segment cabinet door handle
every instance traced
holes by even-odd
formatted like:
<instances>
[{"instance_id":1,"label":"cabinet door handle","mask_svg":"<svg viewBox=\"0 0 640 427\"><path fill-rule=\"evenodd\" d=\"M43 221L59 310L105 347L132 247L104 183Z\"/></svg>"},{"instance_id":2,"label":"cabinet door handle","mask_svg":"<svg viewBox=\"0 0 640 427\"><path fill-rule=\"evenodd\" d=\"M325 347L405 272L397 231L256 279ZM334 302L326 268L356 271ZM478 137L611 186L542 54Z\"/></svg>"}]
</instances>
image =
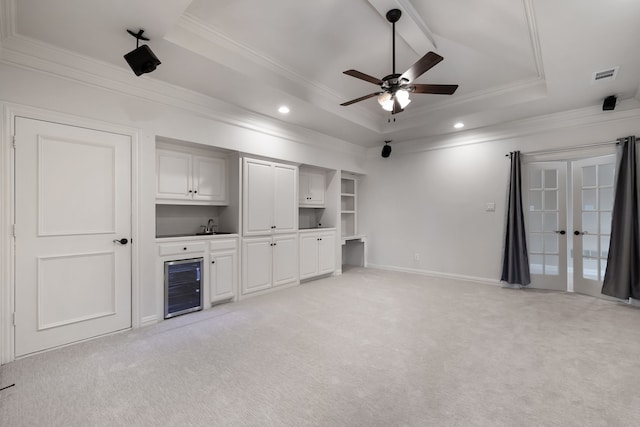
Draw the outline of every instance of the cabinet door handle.
<instances>
[{"instance_id":1,"label":"cabinet door handle","mask_svg":"<svg viewBox=\"0 0 640 427\"><path fill-rule=\"evenodd\" d=\"M557 234L565 235L566 233L566 231L564 230L555 230L553 231Z\"/></svg>"},{"instance_id":2,"label":"cabinet door handle","mask_svg":"<svg viewBox=\"0 0 640 427\"><path fill-rule=\"evenodd\" d=\"M194 194L197 194L198 191L196 190L194 190Z\"/></svg>"},{"instance_id":3,"label":"cabinet door handle","mask_svg":"<svg viewBox=\"0 0 640 427\"><path fill-rule=\"evenodd\" d=\"M120 239L114 239L113 242L122 245L126 245L128 243L128 239L127 238L124 238Z\"/></svg>"},{"instance_id":4,"label":"cabinet door handle","mask_svg":"<svg viewBox=\"0 0 640 427\"><path fill-rule=\"evenodd\" d=\"M187 191L190 193L193 193L193 191L191 190Z\"/></svg>"},{"instance_id":5,"label":"cabinet door handle","mask_svg":"<svg viewBox=\"0 0 640 427\"><path fill-rule=\"evenodd\" d=\"M210 262L213 264L215 264L215 260L214 260Z\"/></svg>"},{"instance_id":6,"label":"cabinet door handle","mask_svg":"<svg viewBox=\"0 0 640 427\"><path fill-rule=\"evenodd\" d=\"M574 232L574 236L575 234L576 236L588 234L588 232L586 231L581 232L577 230L575 230Z\"/></svg>"},{"instance_id":7,"label":"cabinet door handle","mask_svg":"<svg viewBox=\"0 0 640 427\"><path fill-rule=\"evenodd\" d=\"M183 247L183 251L184 249L186 252L187 248L188 247Z\"/></svg>"}]
</instances>

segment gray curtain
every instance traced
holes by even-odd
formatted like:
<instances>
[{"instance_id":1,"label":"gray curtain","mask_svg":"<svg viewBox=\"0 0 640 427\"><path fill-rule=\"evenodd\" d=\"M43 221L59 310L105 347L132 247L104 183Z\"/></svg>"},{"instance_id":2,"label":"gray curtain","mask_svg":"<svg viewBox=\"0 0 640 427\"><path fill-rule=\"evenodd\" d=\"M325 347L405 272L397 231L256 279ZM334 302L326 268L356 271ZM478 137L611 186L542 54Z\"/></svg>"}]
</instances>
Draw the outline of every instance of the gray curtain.
<instances>
[{"instance_id":1,"label":"gray curtain","mask_svg":"<svg viewBox=\"0 0 640 427\"><path fill-rule=\"evenodd\" d=\"M531 283L530 276L528 256L526 244L526 238L522 205L521 172L520 151L510 152L511 161L509 191L507 209L505 240L501 281L511 284L517 284L525 286Z\"/></svg>"},{"instance_id":2,"label":"gray curtain","mask_svg":"<svg viewBox=\"0 0 640 427\"><path fill-rule=\"evenodd\" d=\"M640 248L637 174L636 167L636 140L635 135L618 140L623 146L617 176L612 217L610 246L602 290L602 294L623 299L633 298L640 299Z\"/></svg>"}]
</instances>

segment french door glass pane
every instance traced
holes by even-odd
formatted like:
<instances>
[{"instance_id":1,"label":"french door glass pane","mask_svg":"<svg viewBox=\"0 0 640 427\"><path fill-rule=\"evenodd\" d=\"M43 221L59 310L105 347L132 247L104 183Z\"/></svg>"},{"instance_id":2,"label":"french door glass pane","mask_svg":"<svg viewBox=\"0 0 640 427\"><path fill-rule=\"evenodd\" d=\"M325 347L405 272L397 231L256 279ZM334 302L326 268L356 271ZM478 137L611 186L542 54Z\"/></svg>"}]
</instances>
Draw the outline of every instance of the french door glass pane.
<instances>
[{"instance_id":1,"label":"french door glass pane","mask_svg":"<svg viewBox=\"0 0 640 427\"><path fill-rule=\"evenodd\" d=\"M544 273L543 266L543 255L531 254L530 256L529 254L530 268L530 273L533 274L542 274Z\"/></svg>"},{"instance_id":2,"label":"french door glass pane","mask_svg":"<svg viewBox=\"0 0 640 427\"><path fill-rule=\"evenodd\" d=\"M554 233L558 228L558 212L544 212L543 217L543 232L549 232Z\"/></svg>"},{"instance_id":3,"label":"french door glass pane","mask_svg":"<svg viewBox=\"0 0 640 427\"><path fill-rule=\"evenodd\" d=\"M613 192L613 188L602 188L599 190L600 194L600 199L599 208L602 209L612 209L613 205L613 197L614 193Z\"/></svg>"},{"instance_id":4,"label":"french door glass pane","mask_svg":"<svg viewBox=\"0 0 640 427\"><path fill-rule=\"evenodd\" d=\"M559 256L557 255L545 255L545 267L544 274L549 275L558 275L559 273Z\"/></svg>"},{"instance_id":5,"label":"french door glass pane","mask_svg":"<svg viewBox=\"0 0 640 427\"><path fill-rule=\"evenodd\" d=\"M559 208L558 171L554 168L533 170L529 171L528 206L528 248L531 273L541 275L558 275L560 262L559 255L559 236L556 232L559 228Z\"/></svg>"},{"instance_id":6,"label":"french door glass pane","mask_svg":"<svg viewBox=\"0 0 640 427\"><path fill-rule=\"evenodd\" d=\"M529 196L529 200L530 208L528 208L532 211L541 211L543 207L542 206L542 191L538 190L531 190Z\"/></svg>"},{"instance_id":7,"label":"french door glass pane","mask_svg":"<svg viewBox=\"0 0 640 427\"><path fill-rule=\"evenodd\" d=\"M530 212L529 216L530 220L529 223L530 227L530 232L541 232L542 230L542 213L540 212Z\"/></svg>"},{"instance_id":8,"label":"french door glass pane","mask_svg":"<svg viewBox=\"0 0 640 427\"><path fill-rule=\"evenodd\" d=\"M527 243L529 253L542 253L543 251L543 236L542 234L534 233L530 233L529 240Z\"/></svg>"},{"instance_id":9,"label":"french door glass pane","mask_svg":"<svg viewBox=\"0 0 640 427\"><path fill-rule=\"evenodd\" d=\"M597 191L594 189L582 189L582 211L592 211L597 209Z\"/></svg>"},{"instance_id":10,"label":"french door glass pane","mask_svg":"<svg viewBox=\"0 0 640 427\"><path fill-rule=\"evenodd\" d=\"M599 280L598 268L599 260L591 258L583 258L583 277L586 279L595 280Z\"/></svg>"},{"instance_id":11,"label":"french door glass pane","mask_svg":"<svg viewBox=\"0 0 640 427\"><path fill-rule=\"evenodd\" d=\"M583 235L583 257L598 257L598 239L597 235Z\"/></svg>"},{"instance_id":12,"label":"french door glass pane","mask_svg":"<svg viewBox=\"0 0 640 427\"><path fill-rule=\"evenodd\" d=\"M582 168L582 183L583 187L592 187L596 186L597 179L596 170L596 165L592 166L587 166Z\"/></svg>"},{"instance_id":13,"label":"french door glass pane","mask_svg":"<svg viewBox=\"0 0 640 427\"><path fill-rule=\"evenodd\" d=\"M610 242L610 236L608 235L602 235L600 238L600 257L604 259L606 261L608 254Z\"/></svg>"},{"instance_id":14,"label":"french door glass pane","mask_svg":"<svg viewBox=\"0 0 640 427\"><path fill-rule=\"evenodd\" d=\"M582 234L583 278L593 280L602 280L606 265L606 259L608 255L611 226L611 212L613 205L614 193L613 186L615 179L615 167L613 163L582 167L582 231L586 234Z\"/></svg>"},{"instance_id":15,"label":"french door glass pane","mask_svg":"<svg viewBox=\"0 0 640 427\"><path fill-rule=\"evenodd\" d=\"M556 189L557 187L557 171L554 169L549 169L544 171L544 188L547 189Z\"/></svg>"},{"instance_id":16,"label":"french door glass pane","mask_svg":"<svg viewBox=\"0 0 640 427\"><path fill-rule=\"evenodd\" d=\"M598 233L598 212L582 212L582 230L586 231L590 233Z\"/></svg>"},{"instance_id":17,"label":"french door glass pane","mask_svg":"<svg viewBox=\"0 0 640 427\"><path fill-rule=\"evenodd\" d=\"M549 254L557 254L559 251L559 239L557 234L546 234L544 237L544 253Z\"/></svg>"},{"instance_id":18,"label":"french door glass pane","mask_svg":"<svg viewBox=\"0 0 640 427\"><path fill-rule=\"evenodd\" d=\"M530 189L541 189L542 187L542 171L540 170L534 170L530 172L530 178L529 183Z\"/></svg>"},{"instance_id":19,"label":"french door glass pane","mask_svg":"<svg viewBox=\"0 0 640 427\"><path fill-rule=\"evenodd\" d=\"M615 178L615 164L604 164L599 166L598 171L598 180L599 186L613 186Z\"/></svg>"},{"instance_id":20,"label":"french door glass pane","mask_svg":"<svg viewBox=\"0 0 640 427\"><path fill-rule=\"evenodd\" d=\"M611 223L612 219L611 212L603 211L605 212L600 212L600 233L605 234L610 234L611 232Z\"/></svg>"},{"instance_id":21,"label":"french door glass pane","mask_svg":"<svg viewBox=\"0 0 640 427\"><path fill-rule=\"evenodd\" d=\"M554 211L558 209L558 194L557 190L548 190L544 192L544 209L547 210L552 210Z\"/></svg>"}]
</instances>

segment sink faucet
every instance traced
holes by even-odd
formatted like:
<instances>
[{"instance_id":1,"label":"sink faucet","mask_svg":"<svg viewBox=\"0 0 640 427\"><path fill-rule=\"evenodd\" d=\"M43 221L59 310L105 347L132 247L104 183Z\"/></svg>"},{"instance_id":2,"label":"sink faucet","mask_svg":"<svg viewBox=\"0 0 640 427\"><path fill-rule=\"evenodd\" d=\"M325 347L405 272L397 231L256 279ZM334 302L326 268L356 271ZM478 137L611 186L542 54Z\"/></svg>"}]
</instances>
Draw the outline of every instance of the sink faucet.
<instances>
[{"instance_id":1,"label":"sink faucet","mask_svg":"<svg viewBox=\"0 0 640 427\"><path fill-rule=\"evenodd\" d=\"M209 219L205 230L206 233L215 233L215 226L214 221L213 219Z\"/></svg>"}]
</instances>

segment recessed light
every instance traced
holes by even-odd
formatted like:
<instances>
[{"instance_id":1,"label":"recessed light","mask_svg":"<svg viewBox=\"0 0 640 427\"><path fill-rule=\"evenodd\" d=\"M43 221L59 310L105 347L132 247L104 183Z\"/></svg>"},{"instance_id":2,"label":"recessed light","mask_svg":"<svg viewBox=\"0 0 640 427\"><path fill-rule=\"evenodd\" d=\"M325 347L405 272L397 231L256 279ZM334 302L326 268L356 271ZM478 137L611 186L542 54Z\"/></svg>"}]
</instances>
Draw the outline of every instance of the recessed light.
<instances>
[{"instance_id":1,"label":"recessed light","mask_svg":"<svg viewBox=\"0 0 640 427\"><path fill-rule=\"evenodd\" d=\"M286 114L290 112L290 109L286 106L283 106L279 107L278 111L283 114Z\"/></svg>"},{"instance_id":2,"label":"recessed light","mask_svg":"<svg viewBox=\"0 0 640 427\"><path fill-rule=\"evenodd\" d=\"M463 128L464 127L464 123L460 122L454 124L454 128L459 129Z\"/></svg>"}]
</instances>

